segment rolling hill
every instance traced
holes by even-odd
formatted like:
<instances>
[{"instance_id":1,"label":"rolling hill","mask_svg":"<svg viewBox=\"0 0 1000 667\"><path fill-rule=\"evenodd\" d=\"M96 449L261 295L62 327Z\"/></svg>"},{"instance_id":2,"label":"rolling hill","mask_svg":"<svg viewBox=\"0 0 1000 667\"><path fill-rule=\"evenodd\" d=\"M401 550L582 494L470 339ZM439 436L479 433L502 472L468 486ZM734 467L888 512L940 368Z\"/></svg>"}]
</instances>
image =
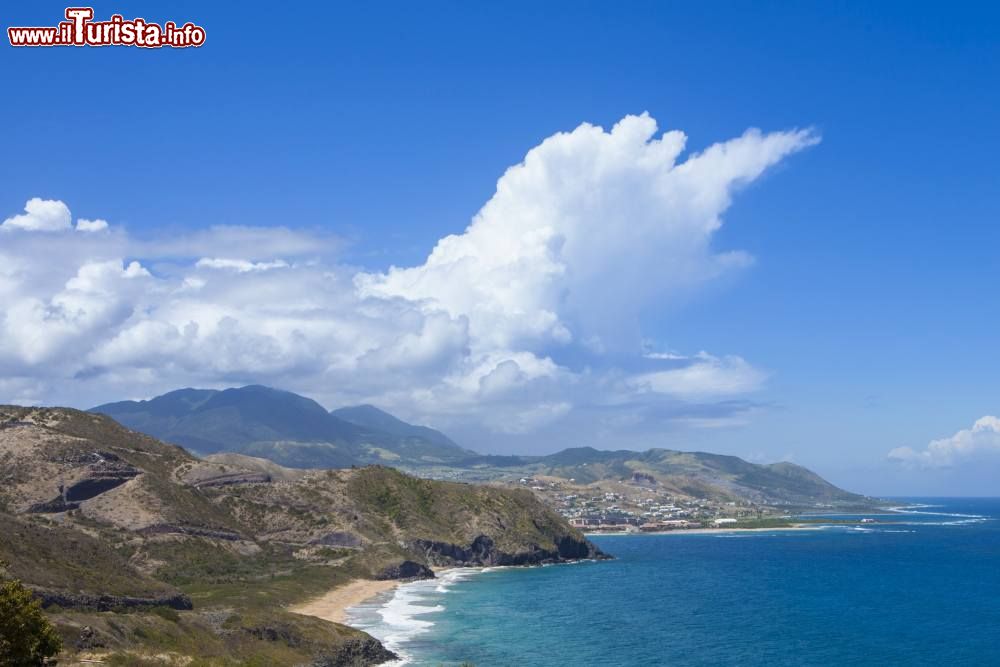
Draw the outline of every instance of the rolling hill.
<instances>
[{"instance_id":1,"label":"rolling hill","mask_svg":"<svg viewBox=\"0 0 1000 667\"><path fill-rule=\"evenodd\" d=\"M483 457L465 460L461 466L470 473L462 477L481 481L514 479L525 476L540 476L569 480L582 485L611 481L626 481L642 476L681 496L727 501L741 501L767 505L788 505L805 506L831 503L859 505L870 504L869 498L840 489L804 467L791 463L757 464L748 462L738 457L701 452L685 452L666 449L652 449L641 452L626 450L599 450L589 447L569 448L548 456Z\"/></svg>"},{"instance_id":2,"label":"rolling hill","mask_svg":"<svg viewBox=\"0 0 1000 667\"><path fill-rule=\"evenodd\" d=\"M186 656L211 664L309 664L318 666L379 664L393 657L376 641L361 631L288 612L286 607L355 578L431 577L430 565L520 565L604 557L600 551L528 491L415 478L383 466L336 470L291 470L237 454L218 454L207 460L119 425L107 416L68 409L0 406L0 562L0 575L19 578L37 593L72 653L114 664L149 664L141 658L166 655L182 665ZM177 402L198 403L206 396L180 395Z\"/></svg>"}]
</instances>

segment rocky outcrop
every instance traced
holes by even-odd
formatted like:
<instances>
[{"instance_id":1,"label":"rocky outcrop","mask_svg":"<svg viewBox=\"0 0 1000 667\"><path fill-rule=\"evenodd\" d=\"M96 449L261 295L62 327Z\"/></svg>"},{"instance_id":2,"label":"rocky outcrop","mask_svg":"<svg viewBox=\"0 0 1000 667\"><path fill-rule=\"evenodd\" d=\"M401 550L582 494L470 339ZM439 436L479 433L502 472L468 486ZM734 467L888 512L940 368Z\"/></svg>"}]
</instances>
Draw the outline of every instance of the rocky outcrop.
<instances>
[{"instance_id":1,"label":"rocky outcrop","mask_svg":"<svg viewBox=\"0 0 1000 667\"><path fill-rule=\"evenodd\" d=\"M346 638L334 646L327 645L318 651L309 667L364 667L381 664L399 658L395 654L389 651L377 640L367 635ZM300 627L293 624L278 621L241 628L241 632L259 641L280 643L292 648L303 648L307 650L316 650L316 642L305 635Z\"/></svg>"},{"instance_id":2,"label":"rocky outcrop","mask_svg":"<svg viewBox=\"0 0 1000 667\"><path fill-rule=\"evenodd\" d=\"M95 609L99 611L106 611L125 608L130 609L145 608L163 606L179 610L191 610L193 607L191 599L183 593L175 593L151 597L123 596L102 594L74 593L59 591L38 587L31 587L32 591L36 597L40 599L44 608L54 605L65 608L78 608Z\"/></svg>"},{"instance_id":3,"label":"rocky outcrop","mask_svg":"<svg viewBox=\"0 0 1000 667\"><path fill-rule=\"evenodd\" d=\"M403 561L390 565L381 570L375 577L376 580L397 580L420 579L431 579L435 577L434 572L426 565L409 560Z\"/></svg>"},{"instance_id":4,"label":"rocky outcrop","mask_svg":"<svg viewBox=\"0 0 1000 667\"><path fill-rule=\"evenodd\" d=\"M557 548L560 559L565 560L610 560L614 558L603 552L595 545L588 540L575 537L571 535L567 535L557 539Z\"/></svg>"},{"instance_id":5,"label":"rocky outcrop","mask_svg":"<svg viewBox=\"0 0 1000 667\"><path fill-rule=\"evenodd\" d=\"M438 565L492 566L534 565L589 559L603 560L611 558L589 541L569 535L559 538L555 550L543 548L533 544L527 549L512 553L506 552L498 548L494 540L487 535L479 535L466 548L459 545L427 540L416 540L411 543L410 547L424 555L429 562Z\"/></svg>"},{"instance_id":6,"label":"rocky outcrop","mask_svg":"<svg viewBox=\"0 0 1000 667\"><path fill-rule=\"evenodd\" d=\"M28 507L26 511L29 513L41 513L48 514L64 512L80 508L78 502L67 502L60 496L51 500L34 504Z\"/></svg>"},{"instance_id":7,"label":"rocky outcrop","mask_svg":"<svg viewBox=\"0 0 1000 667\"><path fill-rule=\"evenodd\" d=\"M387 649L378 641L371 637L359 638L346 639L335 652L320 655L311 663L310 667L366 667L372 665L376 665L398 659L398 656Z\"/></svg>"}]
</instances>

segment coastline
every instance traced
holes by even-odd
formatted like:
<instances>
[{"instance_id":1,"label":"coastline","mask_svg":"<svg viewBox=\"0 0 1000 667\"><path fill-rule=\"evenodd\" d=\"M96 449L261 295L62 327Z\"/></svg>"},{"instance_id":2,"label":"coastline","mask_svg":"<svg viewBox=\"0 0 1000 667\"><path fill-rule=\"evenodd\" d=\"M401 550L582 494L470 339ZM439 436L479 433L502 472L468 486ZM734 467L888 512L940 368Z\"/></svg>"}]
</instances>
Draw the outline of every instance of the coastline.
<instances>
[{"instance_id":1,"label":"coastline","mask_svg":"<svg viewBox=\"0 0 1000 667\"><path fill-rule=\"evenodd\" d=\"M794 522L773 531L746 529L702 529L689 540L605 539L598 544L621 557L617 566L514 568L481 576L468 569L472 583L450 584L453 578L467 574L461 570L442 576L442 581L416 581L384 593L348 612L351 624L372 635L400 657L391 666L454 665L465 659L480 665L536 664L541 656L558 655L559 646L573 647L570 661L581 665L683 663L691 657L764 665L774 655L792 664L803 654L800 644L789 646L786 636L774 634L770 618L760 614L759 591L766 587L778 597L768 606L809 650L844 664L867 664L872 650L880 662L892 662L894 647L856 642L829 644L829 599L836 601L837 617L849 620L851 633L859 636L891 617L890 635L912 641L911 628L925 619L923 606L908 606L913 587L912 572L892 568L898 550L926 549L935 554L970 553L954 549L971 535L995 545L998 533L987 525L969 528L938 527L944 517L914 517L913 531L889 522L871 527L883 535L874 539L852 531L861 525ZM868 606L870 587L842 584L845 554L863 554L848 567L863 570L857 581L874 581L881 576L899 598L887 606ZM949 641L965 622L959 615L963 600L956 600L954 624L934 625L919 655L947 662ZM963 583L962 590L974 595L979 577L996 575L987 562L963 561L975 576L959 572L940 583ZM997 653L986 623L968 646L969 663ZM671 632L669 641L659 642L643 631L667 626L688 615L696 621ZM587 600L538 619L535 609L549 609L552 600ZM957 505L937 512L987 517L994 512ZM947 588L938 585L919 594L921 602L931 603ZM754 585L742 585L732 573L733 564L744 568ZM718 632L738 614L749 625L738 624L734 635ZM611 617L620 621L618 633L602 632ZM772 587L784 580L808 581L808 586ZM710 596L725 588L725 603L716 603ZM990 599L979 597L978 608L988 614ZM797 611L807 608L806 626ZM854 608L861 607L862 619L855 618ZM813 595L815 585L824 595Z\"/></svg>"},{"instance_id":2,"label":"coastline","mask_svg":"<svg viewBox=\"0 0 1000 667\"><path fill-rule=\"evenodd\" d=\"M705 534L715 534L753 532L798 531L821 530L824 524L794 524L788 526L745 528L700 528L678 529L659 531L618 531L584 532L585 537L614 536L653 535L682 535Z\"/></svg>"},{"instance_id":3,"label":"coastline","mask_svg":"<svg viewBox=\"0 0 1000 667\"><path fill-rule=\"evenodd\" d=\"M341 624L346 624L348 620L348 609L361 605L384 593L395 589L408 582L404 580L383 580L353 579L345 584L332 589L304 602L288 607L290 612L319 618ZM764 528L697 528L647 532L613 531L584 533L588 538L596 536L674 535L720 534L750 532L795 531L821 530L821 525L800 523L787 526ZM431 568L438 575L452 568Z\"/></svg>"},{"instance_id":4,"label":"coastline","mask_svg":"<svg viewBox=\"0 0 1000 667\"><path fill-rule=\"evenodd\" d=\"M291 612L319 618L341 624L348 624L348 609L361 605L412 580L383 580L353 579L345 584L330 590L306 601L286 608ZM585 537L611 536L616 537L643 535L692 535L725 534L759 532L810 531L822 530L826 524L808 523L795 523L787 526L743 528L697 528L642 532L620 531L584 532ZM437 567L432 569L436 576L455 568L448 567Z\"/></svg>"}]
</instances>

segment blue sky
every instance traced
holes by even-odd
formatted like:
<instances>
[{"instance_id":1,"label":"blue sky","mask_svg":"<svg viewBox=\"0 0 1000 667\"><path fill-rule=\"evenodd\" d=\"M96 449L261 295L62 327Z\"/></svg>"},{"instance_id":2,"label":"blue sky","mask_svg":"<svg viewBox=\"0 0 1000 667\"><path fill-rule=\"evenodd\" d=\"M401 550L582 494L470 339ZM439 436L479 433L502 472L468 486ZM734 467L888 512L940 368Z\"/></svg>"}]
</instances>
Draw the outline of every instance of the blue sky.
<instances>
[{"instance_id":1,"label":"blue sky","mask_svg":"<svg viewBox=\"0 0 1000 667\"><path fill-rule=\"evenodd\" d=\"M1000 408L996 338L1000 198L994 159L1000 141L997 10L985 3L952 7L915 3L634 3L337 3L289 8L262 4L176 3L163 10L127 3L97 3L94 14L196 22L208 31L205 47L180 51L127 49L3 49L5 163L0 172L0 219L18 215L31 197L63 201L75 217L103 219L133 240L121 243L123 267L135 259L156 278L170 275L179 257L150 258L135 248L135 239L183 238L220 225L291 229L343 274L385 275L390 266L419 267L441 237L461 233L496 190L498 178L547 137L590 123L608 130L625 115L649 112L663 130L683 130L689 155L755 127L769 133L809 127L822 142L790 153L734 195L709 243L715 252L744 251L753 262L689 289L634 304L642 335L659 352L742 359L758 373L733 395L673 398L642 427L591 444L708 449L767 461L790 457L847 486L871 493L996 493L1000 438L987 437L941 462L916 456L933 440L951 438ZM108 362L92 362L63 381L51 372L58 358L9 354L3 399L70 403L83 407L114 398L145 396L174 382L222 385L259 379L318 397L329 407L356 398L378 400L404 415L450 426L469 446L500 451L546 451L586 440L594 400L601 383L582 391L580 379L526 389L527 405L506 401L495 413L514 420L535 404L552 406L551 420L512 429L460 421L461 402L438 414L383 385L335 389L292 371L310 362L173 373L154 378L130 356L127 374ZM530 350L580 375L591 366L610 383L639 359L601 360L557 337ZM65 6L44 2L4 8L3 25L55 25ZM407 376L415 392L447 363L434 356L416 371L382 360L378 370ZM905 446L916 455L889 462L888 451ZM714 419L706 426L690 418L700 410ZM612 270L607 281L629 279Z\"/></svg>"}]
</instances>

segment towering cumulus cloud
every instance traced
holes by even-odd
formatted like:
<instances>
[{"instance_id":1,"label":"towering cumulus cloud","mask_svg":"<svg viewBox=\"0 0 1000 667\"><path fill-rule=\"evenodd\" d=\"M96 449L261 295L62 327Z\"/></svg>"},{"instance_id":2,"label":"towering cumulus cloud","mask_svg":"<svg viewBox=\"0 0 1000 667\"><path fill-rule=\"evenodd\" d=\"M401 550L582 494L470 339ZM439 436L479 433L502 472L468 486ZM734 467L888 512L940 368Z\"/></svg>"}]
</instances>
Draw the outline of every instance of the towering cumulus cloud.
<instances>
[{"instance_id":1,"label":"towering cumulus cloud","mask_svg":"<svg viewBox=\"0 0 1000 667\"><path fill-rule=\"evenodd\" d=\"M658 126L647 114L623 118L610 132L585 123L572 132L554 135L528 153L523 163L510 168L498 182L496 191L463 234L442 238L422 266L392 269L383 274L357 276L362 294L381 297L401 297L456 316L468 316L475 344L485 350L530 345L547 340L558 344L581 339L595 346L638 349L637 312L642 306L689 288L750 260L742 253L713 254L708 243L721 224L720 214L728 207L733 187L752 180L785 156L816 141L811 134L802 131L764 135L754 130L677 164L686 136L674 130L654 139Z\"/></svg>"},{"instance_id":2,"label":"towering cumulus cloud","mask_svg":"<svg viewBox=\"0 0 1000 667\"><path fill-rule=\"evenodd\" d=\"M73 229L69 208L62 202L31 199L23 212L5 220L0 235L0 296L5 304L0 328L0 400L95 403L112 398L147 395L178 386L263 382L308 393L331 404L365 399L438 424L482 423L495 432L529 434L552 422L640 424L651 418L725 419L745 404L739 399L760 386L766 375L735 354L664 354L641 328L639 315L751 261L745 253L714 251L711 241L736 190L785 157L819 141L810 131L763 133L755 130L683 158L686 136L675 130L658 135L655 121L646 114L624 118L609 131L587 124L544 140L498 180L496 191L463 233L441 238L422 265L360 273L336 262L337 239L285 227L216 227L169 239L137 239L104 220L80 220Z\"/></svg>"}]
</instances>

